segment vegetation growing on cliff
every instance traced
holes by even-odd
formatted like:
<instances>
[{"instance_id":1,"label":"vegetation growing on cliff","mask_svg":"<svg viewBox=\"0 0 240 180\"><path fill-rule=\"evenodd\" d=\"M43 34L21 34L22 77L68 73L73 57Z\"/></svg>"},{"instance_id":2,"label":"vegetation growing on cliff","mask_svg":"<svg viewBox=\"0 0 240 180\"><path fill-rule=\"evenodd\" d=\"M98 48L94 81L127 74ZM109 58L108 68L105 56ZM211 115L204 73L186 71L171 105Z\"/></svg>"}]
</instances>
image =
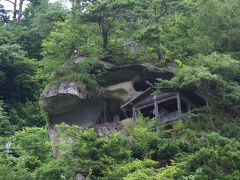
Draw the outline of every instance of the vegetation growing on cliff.
<instances>
[{"instance_id":1,"label":"vegetation growing on cliff","mask_svg":"<svg viewBox=\"0 0 240 180\"><path fill-rule=\"evenodd\" d=\"M17 11L10 13L0 2L0 156L0 179L72 179L78 172L90 176L94 179L122 179L126 180L153 179L223 179L236 180L240 179L239 163L240 159L240 75L240 4L239 0L98 0L87 0L71 1L72 7L67 9L59 2L51 3L46 0L30 1L17 20L14 16L19 15ZM52 157L51 146L47 134L47 116L38 103L40 93L49 82L57 83L67 81L74 81L78 83L80 88L95 88L99 86L99 77L102 72L92 70L94 66L99 60L116 64L122 64L144 62L148 62L159 67L174 66L174 77L168 81L159 81L159 86L166 85L179 89L189 87L206 101L206 107L195 111L189 114L196 122L192 124L181 122L175 123L172 129L161 127L157 130L153 130L151 125L155 121L144 118L137 124L131 124L122 132L114 133L106 137L99 138L91 128L83 131L76 127L61 126L66 130L66 137L70 137L75 139L74 143L66 143L61 146L66 152L60 159L56 160ZM12 141L14 154L8 155L3 153L4 147L8 141ZM78 65L73 66L77 57L79 61Z\"/></svg>"}]
</instances>

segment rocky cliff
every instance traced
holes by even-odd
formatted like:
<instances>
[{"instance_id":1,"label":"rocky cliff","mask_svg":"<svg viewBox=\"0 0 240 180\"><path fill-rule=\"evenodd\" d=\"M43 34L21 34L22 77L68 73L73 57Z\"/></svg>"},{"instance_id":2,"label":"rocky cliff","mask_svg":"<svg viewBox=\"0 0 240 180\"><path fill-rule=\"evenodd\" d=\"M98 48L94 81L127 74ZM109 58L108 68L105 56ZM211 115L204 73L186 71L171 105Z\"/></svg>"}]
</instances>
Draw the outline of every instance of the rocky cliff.
<instances>
[{"instance_id":1,"label":"rocky cliff","mask_svg":"<svg viewBox=\"0 0 240 180\"><path fill-rule=\"evenodd\" d=\"M45 109L49 114L50 120L50 124L53 125L63 122L72 125L78 125L84 128L103 123L117 121L125 119L126 115L121 111L120 106L140 94L150 86L146 81L151 82L155 81L158 78L171 78L171 73L166 69L159 69L149 64L131 64L133 65L113 66L107 69L107 72L103 76L101 86L98 90L87 89L79 90L75 82L63 82L57 87L54 85L49 85L41 95L40 102Z\"/></svg>"},{"instance_id":2,"label":"rocky cliff","mask_svg":"<svg viewBox=\"0 0 240 180\"><path fill-rule=\"evenodd\" d=\"M145 90L158 78L170 79L172 75L167 69L159 69L149 64L130 64L132 65L116 66L112 66L103 74L102 80L98 89L78 89L76 82L63 82L57 86L56 84L50 84L41 95L40 102L49 115L49 137L52 142L61 142L61 140L55 136L57 132L59 132L55 125L62 123L81 126L83 128L87 128L92 127L97 131L99 135L103 135L121 129L124 123L130 120L120 121L131 116L131 112L123 112L120 107L125 103L142 93ZM60 153L57 149L53 149L54 156L59 157Z\"/></svg>"}]
</instances>

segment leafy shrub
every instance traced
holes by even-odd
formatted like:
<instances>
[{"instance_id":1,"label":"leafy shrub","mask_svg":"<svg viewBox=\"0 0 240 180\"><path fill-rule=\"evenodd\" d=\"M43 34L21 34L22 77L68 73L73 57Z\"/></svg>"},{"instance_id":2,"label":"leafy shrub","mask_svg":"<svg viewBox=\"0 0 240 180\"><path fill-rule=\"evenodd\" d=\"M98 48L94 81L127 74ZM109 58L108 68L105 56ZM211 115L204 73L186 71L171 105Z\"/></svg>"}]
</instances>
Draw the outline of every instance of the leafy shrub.
<instances>
[{"instance_id":1,"label":"leafy shrub","mask_svg":"<svg viewBox=\"0 0 240 180\"><path fill-rule=\"evenodd\" d=\"M181 145L180 141L167 136L166 131L163 130L165 129L158 130L156 131L152 128L155 120L151 120L147 118L143 118L142 116L139 116L139 120L140 122L131 129L129 133L130 133L133 138L132 139L131 144L131 148L133 155L134 158L144 159L145 157L150 158L154 160L164 160L168 161L181 151Z\"/></svg>"},{"instance_id":2,"label":"leafy shrub","mask_svg":"<svg viewBox=\"0 0 240 180\"><path fill-rule=\"evenodd\" d=\"M9 121L9 116L7 114L4 110L2 106L3 106L3 104L0 100L0 136L2 137L12 135L15 129L14 126L11 125Z\"/></svg>"},{"instance_id":3,"label":"leafy shrub","mask_svg":"<svg viewBox=\"0 0 240 180\"><path fill-rule=\"evenodd\" d=\"M19 103L10 108L10 122L18 127L18 129L22 129L22 128L27 126L30 127L36 126L37 127L43 127L46 123L48 118L46 112L43 110L38 101L28 101L24 103Z\"/></svg>"},{"instance_id":4,"label":"leafy shrub","mask_svg":"<svg viewBox=\"0 0 240 180\"><path fill-rule=\"evenodd\" d=\"M91 129L82 130L78 128L74 127L70 127L65 125L63 125L59 128L67 134L64 133L69 142L69 138L73 140L73 142L70 142L68 150L64 155L65 159L74 170L76 172L80 172L86 175L90 175L98 177L104 176L104 172L108 170L112 166L128 161L130 157L130 152L126 148L127 144L128 146L127 140L124 136L119 133L113 134L107 137L98 138L96 133Z\"/></svg>"},{"instance_id":5,"label":"leafy shrub","mask_svg":"<svg viewBox=\"0 0 240 180\"><path fill-rule=\"evenodd\" d=\"M21 156L31 156L35 157L42 162L44 162L48 160L51 156L51 150L49 142L48 144L49 139L48 138L46 129L34 127L29 127L21 131L17 131L13 136L9 138L13 143L13 149L15 149L16 153L20 155Z\"/></svg>"},{"instance_id":6,"label":"leafy shrub","mask_svg":"<svg viewBox=\"0 0 240 180\"><path fill-rule=\"evenodd\" d=\"M114 180L121 179L121 178L126 179L131 178L127 175L130 174L134 174L134 176L136 176L141 179L143 178L147 178L148 175L153 171L151 167L156 165L157 163L158 162L149 159L139 160L140 159L135 159L135 160L122 164L112 167L112 169L106 173L107 177L110 179ZM135 175L136 174L138 175Z\"/></svg>"},{"instance_id":7,"label":"leafy shrub","mask_svg":"<svg viewBox=\"0 0 240 180\"><path fill-rule=\"evenodd\" d=\"M15 180L32 180L33 178L30 172L26 171L28 170L22 167L20 167L16 164L18 163L18 158L12 156L7 154L0 154L0 180L6 180L4 179Z\"/></svg>"},{"instance_id":8,"label":"leafy shrub","mask_svg":"<svg viewBox=\"0 0 240 180\"><path fill-rule=\"evenodd\" d=\"M61 180L72 179L71 177L71 173L70 169L66 168L68 167L64 165L64 162L57 160L53 160L45 164L44 164L34 172L36 180Z\"/></svg>"},{"instance_id":9,"label":"leafy shrub","mask_svg":"<svg viewBox=\"0 0 240 180\"><path fill-rule=\"evenodd\" d=\"M223 125L221 132L222 135L226 137L233 138L237 138L239 141L240 137L240 128L238 124L236 123L227 123Z\"/></svg>"},{"instance_id":10,"label":"leafy shrub","mask_svg":"<svg viewBox=\"0 0 240 180\"><path fill-rule=\"evenodd\" d=\"M239 174L240 163L239 165L240 157L240 143L234 140L223 137L216 134L211 134L201 140L202 144L202 147L192 155L188 156L187 161L187 165L185 171L188 175L186 179L188 179L191 177L194 179L222 179L226 180L231 178L236 179L240 177Z\"/></svg>"}]
</instances>

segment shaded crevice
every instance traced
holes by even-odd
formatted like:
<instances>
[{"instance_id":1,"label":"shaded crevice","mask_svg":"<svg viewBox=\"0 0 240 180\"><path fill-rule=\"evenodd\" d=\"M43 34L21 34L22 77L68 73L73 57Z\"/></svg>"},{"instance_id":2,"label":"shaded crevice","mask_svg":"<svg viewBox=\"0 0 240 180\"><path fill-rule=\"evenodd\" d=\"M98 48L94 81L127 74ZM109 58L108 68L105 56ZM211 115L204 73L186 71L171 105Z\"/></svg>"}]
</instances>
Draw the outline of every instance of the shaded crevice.
<instances>
[{"instance_id":1,"label":"shaded crevice","mask_svg":"<svg viewBox=\"0 0 240 180\"><path fill-rule=\"evenodd\" d=\"M153 79L147 79L143 80L134 82L133 86L135 91L139 92L144 91L150 87L155 84L155 80Z\"/></svg>"}]
</instances>

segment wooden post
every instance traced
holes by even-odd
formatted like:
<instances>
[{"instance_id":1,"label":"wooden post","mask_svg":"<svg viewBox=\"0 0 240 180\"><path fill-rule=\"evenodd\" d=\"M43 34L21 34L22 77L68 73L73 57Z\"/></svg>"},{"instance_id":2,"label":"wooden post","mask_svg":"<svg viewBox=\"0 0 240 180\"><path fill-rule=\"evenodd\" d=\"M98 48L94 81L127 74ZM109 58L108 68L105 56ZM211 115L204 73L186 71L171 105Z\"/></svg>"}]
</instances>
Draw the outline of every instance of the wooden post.
<instances>
[{"instance_id":1,"label":"wooden post","mask_svg":"<svg viewBox=\"0 0 240 180\"><path fill-rule=\"evenodd\" d=\"M133 121L136 122L137 121L137 117L135 107L133 107L132 112L133 110L132 114L133 112Z\"/></svg>"},{"instance_id":2,"label":"wooden post","mask_svg":"<svg viewBox=\"0 0 240 180\"><path fill-rule=\"evenodd\" d=\"M153 112L155 116L157 119L158 121L159 115L158 108L157 99L156 101L157 97L155 94L153 98L154 100L154 108Z\"/></svg>"},{"instance_id":3,"label":"wooden post","mask_svg":"<svg viewBox=\"0 0 240 180\"><path fill-rule=\"evenodd\" d=\"M126 110L126 109L123 108L121 109L124 115L125 119L129 118L128 117Z\"/></svg>"},{"instance_id":4,"label":"wooden post","mask_svg":"<svg viewBox=\"0 0 240 180\"><path fill-rule=\"evenodd\" d=\"M103 122L101 123L105 123L107 119L106 114L106 102L104 98L104 102L102 103L104 103L104 107L103 118Z\"/></svg>"},{"instance_id":5,"label":"wooden post","mask_svg":"<svg viewBox=\"0 0 240 180\"><path fill-rule=\"evenodd\" d=\"M177 105L178 115L180 116L182 114L181 105L181 101L179 93L177 93Z\"/></svg>"},{"instance_id":6,"label":"wooden post","mask_svg":"<svg viewBox=\"0 0 240 180\"><path fill-rule=\"evenodd\" d=\"M156 100L154 100L154 114L157 119L159 116L158 105Z\"/></svg>"}]
</instances>

